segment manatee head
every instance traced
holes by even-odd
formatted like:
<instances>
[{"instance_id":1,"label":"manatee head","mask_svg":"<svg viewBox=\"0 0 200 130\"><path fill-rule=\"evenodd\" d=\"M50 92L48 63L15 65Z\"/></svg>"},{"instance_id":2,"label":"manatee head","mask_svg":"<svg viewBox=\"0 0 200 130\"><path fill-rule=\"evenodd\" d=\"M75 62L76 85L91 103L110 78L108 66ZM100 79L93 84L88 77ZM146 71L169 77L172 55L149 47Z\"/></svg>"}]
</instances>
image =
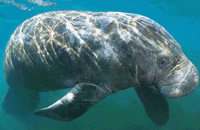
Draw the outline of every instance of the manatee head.
<instances>
[{"instance_id":1,"label":"manatee head","mask_svg":"<svg viewBox=\"0 0 200 130\"><path fill-rule=\"evenodd\" d=\"M199 80L199 76L198 72L196 68L192 63L184 54L180 46L177 42L164 28L154 21L145 17L140 17L135 23L138 30L139 38L139 45L143 46L136 46L137 50L140 50L136 56L140 55L137 62L138 68L138 80L142 86L155 86L156 90L160 91L160 93L167 97L172 98L176 98L184 96L188 94L194 90L198 86Z\"/></svg>"},{"instance_id":2,"label":"manatee head","mask_svg":"<svg viewBox=\"0 0 200 130\"><path fill-rule=\"evenodd\" d=\"M153 35L155 36L153 37L157 37L156 46L157 51L154 53L156 53L154 61L156 63L154 67L155 67L154 77L153 82L158 90L165 96L171 98L176 98L184 96L190 93L198 86L199 80L199 76L198 72L196 68L192 63L184 54L182 50L180 45L177 42L164 28L160 27Z\"/></svg>"},{"instance_id":3,"label":"manatee head","mask_svg":"<svg viewBox=\"0 0 200 130\"><path fill-rule=\"evenodd\" d=\"M176 98L184 96L190 93L198 86L199 80L199 76L198 72L196 68L186 56L184 55L179 47L176 47L172 48L166 49L166 51L160 53L157 58L157 68L155 74L156 80L157 78L156 85L161 93L165 96L171 98Z\"/></svg>"}]
</instances>

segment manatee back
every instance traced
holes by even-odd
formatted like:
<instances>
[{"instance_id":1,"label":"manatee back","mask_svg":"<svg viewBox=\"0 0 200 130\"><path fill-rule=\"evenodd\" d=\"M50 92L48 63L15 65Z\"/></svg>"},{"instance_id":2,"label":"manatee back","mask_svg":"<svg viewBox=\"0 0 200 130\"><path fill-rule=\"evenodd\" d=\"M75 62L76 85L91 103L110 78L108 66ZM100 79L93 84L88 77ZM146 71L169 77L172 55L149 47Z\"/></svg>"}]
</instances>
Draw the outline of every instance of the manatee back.
<instances>
[{"instance_id":1,"label":"manatee back","mask_svg":"<svg viewBox=\"0 0 200 130\"><path fill-rule=\"evenodd\" d=\"M139 65L141 71L145 67L144 73L148 68L147 67L151 68L151 66L140 66L140 63L151 62L156 58L154 54L162 51L162 47L169 48L177 48L176 50L182 52L179 46L166 30L155 22L143 16L133 14L129 14L117 12L98 12L100 13L90 12L62 11L58 11L56 12L50 12L38 15L31 18L22 23L15 31L11 37L7 45L4 60L4 73L9 86L23 86L30 89L38 91L48 91L60 89L73 86L66 86L66 81L73 81L72 85L85 78L89 81L99 82L102 78L106 76L107 80L116 78L119 79L117 73L124 76L130 73L129 70L133 74L132 77L128 77L128 83L132 83L133 86L139 84L134 75L136 71L134 66ZM119 83L125 86L130 86L129 84ZM113 80L113 84L120 84L114 81Z\"/></svg>"}]
</instances>

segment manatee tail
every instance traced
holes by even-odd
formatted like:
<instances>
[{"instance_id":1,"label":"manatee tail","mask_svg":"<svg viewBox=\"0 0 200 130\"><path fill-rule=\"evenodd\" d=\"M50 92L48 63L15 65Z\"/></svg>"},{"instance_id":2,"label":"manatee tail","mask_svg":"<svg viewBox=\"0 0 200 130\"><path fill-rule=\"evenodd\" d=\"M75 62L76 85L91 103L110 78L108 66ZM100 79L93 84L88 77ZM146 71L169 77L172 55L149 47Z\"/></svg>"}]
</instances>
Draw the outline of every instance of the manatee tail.
<instances>
[{"instance_id":1,"label":"manatee tail","mask_svg":"<svg viewBox=\"0 0 200 130\"><path fill-rule=\"evenodd\" d=\"M6 94L2 103L2 106L5 111L9 114L16 116L25 116L29 114L33 113L33 112L37 107L39 103L39 93L35 92L36 91L27 90L26 88L18 87L17 90L9 87L9 88Z\"/></svg>"},{"instance_id":2,"label":"manatee tail","mask_svg":"<svg viewBox=\"0 0 200 130\"><path fill-rule=\"evenodd\" d=\"M135 88L136 92L142 103L145 109L146 113L151 120L158 126L162 126L166 124L169 118L169 109L167 100L157 91L157 92L150 87L137 87L139 88Z\"/></svg>"},{"instance_id":3,"label":"manatee tail","mask_svg":"<svg viewBox=\"0 0 200 130\"><path fill-rule=\"evenodd\" d=\"M102 99L104 98L111 93L111 90L109 89L103 89L94 84L86 83L83 83L75 85L63 98L62 98L50 106L37 111L33 114L62 121L69 121L75 119L83 114L88 110Z\"/></svg>"}]
</instances>

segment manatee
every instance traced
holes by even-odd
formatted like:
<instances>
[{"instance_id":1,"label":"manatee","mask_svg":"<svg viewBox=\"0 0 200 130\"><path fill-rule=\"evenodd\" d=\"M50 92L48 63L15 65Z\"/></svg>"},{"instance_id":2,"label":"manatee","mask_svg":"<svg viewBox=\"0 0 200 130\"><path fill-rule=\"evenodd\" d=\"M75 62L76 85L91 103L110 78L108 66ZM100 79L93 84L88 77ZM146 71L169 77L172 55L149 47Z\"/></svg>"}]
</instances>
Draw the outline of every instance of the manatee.
<instances>
[{"instance_id":1,"label":"manatee","mask_svg":"<svg viewBox=\"0 0 200 130\"><path fill-rule=\"evenodd\" d=\"M37 15L25 21L15 30L7 44L4 57L4 65L3 63L5 77L9 87L8 91L1 105L7 113L17 116L24 116L33 113L37 115L62 121L70 121L79 117L100 101L109 95L128 88L133 87L142 103L148 116L157 126L161 126L165 125L169 118L169 107L166 98L178 98L186 95L190 93L198 86L199 80L199 75L197 69L189 59L184 54L180 46L177 42L164 28L154 21L144 16L136 14L117 12L92 12L70 11L55 11ZM40 100L39 92L45 92L57 90L71 88L68 93L51 105L36 111Z\"/></svg>"}]
</instances>

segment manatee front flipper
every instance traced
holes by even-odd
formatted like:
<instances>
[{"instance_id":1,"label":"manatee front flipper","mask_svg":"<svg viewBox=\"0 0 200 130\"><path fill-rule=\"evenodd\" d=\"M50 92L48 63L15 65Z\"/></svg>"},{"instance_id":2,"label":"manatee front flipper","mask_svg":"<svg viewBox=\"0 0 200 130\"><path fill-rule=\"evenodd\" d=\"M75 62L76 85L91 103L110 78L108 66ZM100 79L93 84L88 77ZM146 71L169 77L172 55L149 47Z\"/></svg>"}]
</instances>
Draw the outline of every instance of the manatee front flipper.
<instances>
[{"instance_id":1,"label":"manatee front flipper","mask_svg":"<svg viewBox=\"0 0 200 130\"><path fill-rule=\"evenodd\" d=\"M89 109L97 103L102 99L106 97L106 96L110 94L108 90L106 88L105 90L101 88L94 84L86 83L81 83L74 86L65 96L50 106L37 111L34 114L41 116L58 120L63 121L69 121L75 119L83 114Z\"/></svg>"},{"instance_id":2,"label":"manatee front flipper","mask_svg":"<svg viewBox=\"0 0 200 130\"><path fill-rule=\"evenodd\" d=\"M166 124L169 118L169 109L167 101L158 91L156 92L153 88L149 87L137 87L139 88L135 88L136 92L144 106L146 113L153 122L158 126L162 126Z\"/></svg>"},{"instance_id":3,"label":"manatee front flipper","mask_svg":"<svg viewBox=\"0 0 200 130\"><path fill-rule=\"evenodd\" d=\"M18 88L9 88L7 93L6 94L2 103L2 106L5 111L9 114L16 116L25 116L29 114L33 113L33 112L37 107L39 103L39 95L38 93L34 91L28 90L26 88L20 87L16 87Z\"/></svg>"}]
</instances>

